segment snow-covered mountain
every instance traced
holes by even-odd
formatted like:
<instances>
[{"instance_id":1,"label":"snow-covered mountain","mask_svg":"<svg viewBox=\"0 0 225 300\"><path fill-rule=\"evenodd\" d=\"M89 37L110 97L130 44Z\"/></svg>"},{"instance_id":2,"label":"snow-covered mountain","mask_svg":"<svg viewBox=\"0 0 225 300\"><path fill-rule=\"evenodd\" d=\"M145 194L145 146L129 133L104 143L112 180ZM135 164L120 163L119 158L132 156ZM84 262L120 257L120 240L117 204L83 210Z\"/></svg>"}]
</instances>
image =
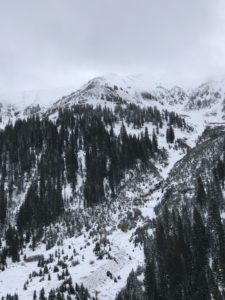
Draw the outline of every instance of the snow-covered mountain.
<instances>
[{"instance_id":1,"label":"snow-covered mountain","mask_svg":"<svg viewBox=\"0 0 225 300\"><path fill-rule=\"evenodd\" d=\"M71 288L71 281L87 288L92 297L102 300L114 300L119 291L125 286L129 273L139 267L137 278L143 284L145 261L143 248L149 236L155 233L154 217L164 213L164 206L171 212L173 208L182 210L185 204L191 212L195 202L196 177L203 176L202 182L210 188L210 183L218 176L213 169L222 159L224 152L225 80L208 82L194 89L185 90L179 87L166 88L159 84L144 84L132 77L111 75L93 79L76 91L63 96L59 93L55 100L53 94L47 99L47 92L44 97L28 96L24 102L12 104L5 96L0 108L1 147L0 184L0 208L2 221L0 230L0 297L16 293L24 300L33 299L34 290L38 295L43 287L47 296L51 290L59 288L67 297ZM33 220L41 220L45 210L48 217L53 219L39 227ZM11 252L9 237L20 246L16 257ZM10 224L18 228L18 241L17 231L4 234ZM55 205L54 199L62 199L64 207L63 213L58 201ZM220 208L221 216L225 216L223 204ZM77 292L70 295L74 299L78 299ZM28 227L28 222L32 223L32 230ZM223 190L222 181L218 183ZM51 211L57 212L53 217ZM204 210L204 221L207 214ZM21 243L21 230L23 238Z\"/></svg>"},{"instance_id":2,"label":"snow-covered mountain","mask_svg":"<svg viewBox=\"0 0 225 300\"><path fill-rule=\"evenodd\" d=\"M109 106L111 101L111 105L118 104L128 104L132 103L145 106L161 105L166 108L175 105L179 105L181 106L188 101L188 96L182 88L176 87L169 89L156 84L150 86L141 84L132 77L125 77L114 75L103 77L98 77L93 79L76 91L67 96L61 97L63 98L59 100L50 108L66 107L70 107L71 105L78 104L105 105Z\"/></svg>"},{"instance_id":3,"label":"snow-covered mountain","mask_svg":"<svg viewBox=\"0 0 225 300\"><path fill-rule=\"evenodd\" d=\"M209 123L218 122L222 122L225 117L225 79L215 81L211 81L203 84L196 88L186 90L180 87L176 86L170 88L164 87L160 84L149 84L147 80L143 84L133 76L120 76L112 74L107 76L94 78L84 85L79 89L75 91L70 87L48 90L30 91L8 94L0 94L1 110L1 119L3 124L7 124L8 122L37 112L34 107L40 107L40 114L53 112L60 108L68 108L75 104L88 104L96 106L99 105L111 107L121 103L126 104L133 103L142 106L155 106L166 109L174 109L184 114L195 116L195 111L198 114L197 121Z\"/></svg>"},{"instance_id":4,"label":"snow-covered mountain","mask_svg":"<svg viewBox=\"0 0 225 300\"><path fill-rule=\"evenodd\" d=\"M219 104L219 103L224 105L225 85L225 81L217 81L219 82L214 81L210 81L189 92L189 100L186 106L187 109L194 110L206 109L214 107L214 106Z\"/></svg>"},{"instance_id":5,"label":"snow-covered mountain","mask_svg":"<svg viewBox=\"0 0 225 300\"><path fill-rule=\"evenodd\" d=\"M1 112L1 117L4 123L10 119L19 118L26 114L30 107L40 106L42 109L42 113L48 110L54 110L58 108L70 107L71 105L78 104L105 105L110 106L121 102L126 103L134 103L140 105L152 106L154 105L163 107L168 109L175 105L176 110L189 111L198 111L199 114L203 114L206 118L215 116L219 120L224 117L225 79L207 82L196 88L186 90L177 86L171 88L163 87L161 83L150 84L147 80L143 84L133 76L119 76L111 73L109 76L97 77L91 80L79 89L75 91L72 87L68 87L56 89L29 91L0 94Z\"/></svg>"}]
</instances>

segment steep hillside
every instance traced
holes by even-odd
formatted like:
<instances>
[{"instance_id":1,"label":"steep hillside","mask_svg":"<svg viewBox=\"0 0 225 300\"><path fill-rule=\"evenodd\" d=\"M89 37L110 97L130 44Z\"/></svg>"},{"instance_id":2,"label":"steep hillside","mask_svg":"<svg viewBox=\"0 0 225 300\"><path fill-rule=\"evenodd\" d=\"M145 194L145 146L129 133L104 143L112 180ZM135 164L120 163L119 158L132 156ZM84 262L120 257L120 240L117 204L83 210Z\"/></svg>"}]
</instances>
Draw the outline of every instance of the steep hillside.
<instances>
[{"instance_id":1,"label":"steep hillside","mask_svg":"<svg viewBox=\"0 0 225 300\"><path fill-rule=\"evenodd\" d=\"M139 270L130 272L126 285L116 297L117 300L134 299L224 299L225 292L225 241L224 210L225 206L224 187L225 178L224 145L225 139L224 128L214 129L207 129L197 146L192 149L179 161L175 165L169 173L167 180L159 186L150 196L150 201L158 198L162 200L156 205L154 210L156 214L152 232L145 236L145 267L141 277Z\"/></svg>"},{"instance_id":2,"label":"steep hillside","mask_svg":"<svg viewBox=\"0 0 225 300\"><path fill-rule=\"evenodd\" d=\"M137 299L143 299L143 279L149 266L145 264L146 259L151 262L151 270L158 285L154 287L158 294L163 285L160 281L165 279L155 266L161 266L164 273L173 274L170 269L164 270L164 262L156 254L154 259L145 253L159 253L157 238L168 245L171 236L171 249L175 248L176 235L172 228L177 228L179 217L189 233L195 230L192 223L197 221L199 212L204 226L215 226L207 218L217 214L218 234L224 234L219 219L224 217L224 201L223 196L225 131L223 125L223 107L224 103L222 83L208 83L192 91L186 91L178 87L169 89L161 86L141 87L133 78L112 75L93 79L78 90L43 108L36 103L21 107L3 105L1 109L0 158L0 296L17 293L20 299L32 299L34 292L44 299L43 293L50 299L62 299L68 295L68 299L88 299L88 294L100 300L114 300L127 281L128 288L119 293L118 299L132 300L131 292L135 293ZM210 243L206 264L210 275L205 279L208 287L210 277L213 282L209 288L216 298L215 289L224 289L211 272L210 260L215 262L215 275L223 277L219 270L223 269L222 256L212 254L214 249ZM171 278L171 289L165 290L161 300L167 294L171 295L169 299L179 299L180 294L185 295L184 284L180 282L179 295L173 294L175 284ZM185 232L185 240L190 247L191 260L195 244ZM211 195L215 195L219 200L214 212L212 210ZM157 236L161 222L165 233L165 239ZM174 251L165 254L162 245L162 257L173 255ZM189 217L190 225L187 229L185 223ZM14 276L18 279L14 282L8 279ZM139 268L128 277L130 270ZM204 196L197 194L204 189ZM211 239L218 242L214 234ZM191 288L189 296L195 294ZM172 261L176 261L177 257L173 256ZM192 274L188 280L193 280ZM154 294L151 299L156 299Z\"/></svg>"},{"instance_id":3,"label":"steep hillside","mask_svg":"<svg viewBox=\"0 0 225 300\"><path fill-rule=\"evenodd\" d=\"M197 183L197 179L200 175L204 183L206 184L213 180L213 168L217 166L220 160L222 161L224 158L225 142L225 127L221 128L213 129L207 128L207 133L208 139L205 140L192 149L188 151L184 158L177 162L172 169L164 185L166 191L162 203L162 205L165 201L167 205L172 201L173 206L178 207L179 204L187 203L189 200L193 201L194 199L193 195L195 191ZM194 203L192 201L189 205L193 207ZM206 133L202 134L205 138Z\"/></svg>"}]
</instances>

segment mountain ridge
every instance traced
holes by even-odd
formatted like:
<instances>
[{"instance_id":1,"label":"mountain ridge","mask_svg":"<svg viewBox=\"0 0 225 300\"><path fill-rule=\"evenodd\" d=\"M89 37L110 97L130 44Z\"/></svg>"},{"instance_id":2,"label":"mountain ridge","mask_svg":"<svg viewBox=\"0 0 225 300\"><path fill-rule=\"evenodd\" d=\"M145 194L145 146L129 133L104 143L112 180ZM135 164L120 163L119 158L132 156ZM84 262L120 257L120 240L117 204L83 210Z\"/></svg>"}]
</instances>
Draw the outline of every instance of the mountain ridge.
<instances>
[{"instance_id":1,"label":"mountain ridge","mask_svg":"<svg viewBox=\"0 0 225 300\"><path fill-rule=\"evenodd\" d=\"M7 101L1 104L1 116L4 124L15 119L28 115L33 115L31 108L40 106L40 115L47 112L52 111L59 108L68 107L75 104L105 105L112 106L116 102L121 101L121 97L126 102L146 106L159 106L162 108L171 109L175 105L177 110L184 112L197 111L201 113L208 122L213 122L216 118L222 121L225 117L225 85L224 80L212 81L205 83L194 89L184 89L178 86L167 88L156 84L151 87L146 86L145 88L136 82L135 78L115 75L97 77L90 80L79 89L54 101L55 96L51 96L52 100L49 102L48 95L44 96L41 102L45 101L45 106L38 102L38 98L34 101L24 101L30 104L7 104Z\"/></svg>"}]
</instances>

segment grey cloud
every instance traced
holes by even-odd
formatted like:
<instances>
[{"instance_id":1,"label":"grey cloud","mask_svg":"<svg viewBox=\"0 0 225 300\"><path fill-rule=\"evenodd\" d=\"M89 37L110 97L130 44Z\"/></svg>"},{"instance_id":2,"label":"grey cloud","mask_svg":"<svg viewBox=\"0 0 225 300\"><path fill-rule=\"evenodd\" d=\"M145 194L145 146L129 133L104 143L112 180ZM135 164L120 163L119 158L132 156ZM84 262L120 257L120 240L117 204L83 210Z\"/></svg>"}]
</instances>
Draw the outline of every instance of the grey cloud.
<instances>
[{"instance_id":1,"label":"grey cloud","mask_svg":"<svg viewBox=\"0 0 225 300\"><path fill-rule=\"evenodd\" d=\"M123 74L130 74L141 73L183 85L198 83L216 75L224 73L225 63L224 57L225 47L223 41L225 25L225 16L221 13L225 7L222 0L215 1L207 0L77 0L41 0L37 1L19 0L12 1L0 0L0 37L1 41L0 54L0 90L7 90L44 88L83 83L92 76L112 72Z\"/></svg>"}]
</instances>

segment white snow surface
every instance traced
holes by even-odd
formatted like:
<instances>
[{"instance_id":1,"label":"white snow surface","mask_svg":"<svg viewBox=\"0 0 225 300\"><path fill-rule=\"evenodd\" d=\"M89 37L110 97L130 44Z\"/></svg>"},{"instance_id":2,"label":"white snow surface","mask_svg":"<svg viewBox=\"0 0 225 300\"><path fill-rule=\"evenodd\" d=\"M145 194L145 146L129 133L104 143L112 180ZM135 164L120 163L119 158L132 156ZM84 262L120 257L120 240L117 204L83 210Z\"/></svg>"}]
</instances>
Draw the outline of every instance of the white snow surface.
<instances>
[{"instance_id":1,"label":"white snow surface","mask_svg":"<svg viewBox=\"0 0 225 300\"><path fill-rule=\"evenodd\" d=\"M42 242L34 251L29 248L23 249L23 254L19 263L12 263L10 258L7 261L7 267L5 271L0 273L0 297L4 296L8 293L12 294L18 293L20 299L27 300L32 298L35 289L38 294L43 286L47 294L50 290L59 286L63 282L58 280L57 273L53 273L53 268L57 263L57 259L48 265L52 280L48 281L48 275L29 279L29 275L34 271L39 272L40 268L37 266L37 262L28 262L24 261L23 256L30 257L36 255L42 255L47 259L51 253L54 257L55 252L62 253L61 258L74 256L73 260L65 260L68 265L68 269L74 283L83 284L86 286L93 297L97 292L99 300L107 299L111 300L115 299L116 294L125 286L127 278L131 270L144 265L144 257L143 248L140 244L135 245L133 241L133 236L137 227L144 225L147 219L154 217L154 208L160 196L158 191L156 196L147 194L150 188L154 186L158 181L159 180L151 175L138 182L135 187L131 185L129 190L122 191L119 202L115 203L114 208L110 215L109 225L105 228L106 232L106 236L109 243L103 247L110 255L113 258L108 260L106 255L102 260L98 260L93 250L95 246L96 236L90 238L90 231L96 226L101 225L96 223L93 228L88 231L83 230L82 235L69 238L62 238L63 242L47 251L45 246ZM118 228L118 224L126 217L128 211L133 212L137 207L140 211L142 216L138 218L135 228L124 232ZM114 279L110 279L107 275L107 270L112 273ZM134 202L135 199L142 199L138 206ZM79 265L73 266L72 262L79 260ZM27 289L24 291L24 284L28 279ZM104 236L100 233L96 240L99 240ZM60 270L59 275L63 272L59 266ZM113 282L116 277L117 282ZM75 249L76 255L73 254Z\"/></svg>"},{"instance_id":2,"label":"white snow surface","mask_svg":"<svg viewBox=\"0 0 225 300\"><path fill-rule=\"evenodd\" d=\"M150 176L145 178L133 187L128 187L121 192L120 203L116 203L116 209L111 214L111 218L107 232L107 238L110 243L111 251L108 244L105 248L115 260L106 259L98 260L93 250L96 242L85 230L82 235L63 239L63 244L46 251L45 244L41 243L34 251L27 247L23 252L27 257L38 254L47 258L56 251L64 252L63 256L71 257L75 248L77 254L73 260L79 260L79 265L72 266L72 261L68 262L68 269L74 282L83 283L94 297L97 292L99 300L114 300L116 295L125 285L130 271L144 264L143 248L139 245L135 247L132 237L137 227L145 225L146 219L155 217L154 208L161 198L161 189L148 193L160 180L166 179L174 164L186 154L166 144L166 126L159 130L158 141L160 148L164 147L168 152L169 157L167 166L157 165L161 178ZM102 95L113 93L130 103L134 103L143 107L154 106L161 110L174 111L185 118L188 123L194 127L194 131L189 133L175 128L175 137L185 139L189 147L194 147L198 138L206 126L211 126L225 124L223 111L225 90L225 79L207 83L195 89L186 91L178 87L170 88L164 88L159 85L152 85L147 81L143 82L137 76L124 77L111 74L105 77L94 78L76 92L68 91L73 93L55 102L54 100L62 96L61 92L53 93L49 96L45 93L34 93L29 95L23 94L19 105L12 105L13 96L0 95L0 101L2 105L0 109L0 128L4 128L9 122L14 122L17 118L25 117L23 112L26 106L40 104L42 107L40 112L49 112L51 120L57 119L57 108L62 107L69 107L74 104L90 104L94 106L101 105L114 108L116 104L105 99ZM21 261L13 264L9 259L7 262L8 266L4 272L0 272L0 298L8 293L18 293L20 300L31 300L35 289L38 294L43 286L47 294L50 289L58 287L62 282L58 281L57 274L52 272L53 268L57 261L50 264L51 281L48 281L46 274L40 283L40 277L36 277L29 281L29 274L34 271L38 271L37 262L25 262L21 254ZM128 211L132 211L136 208L140 209L142 217L137 220L136 227L123 233L118 226ZM154 127L151 123L138 130L126 125L127 133L140 134L147 126L150 136ZM201 99L210 101L208 106L199 108L196 104ZM68 198L72 195L70 186L65 186L63 192ZM81 150L79 154L79 164L84 167L84 154ZM82 189L83 179L82 174L78 174L78 189ZM153 96L152 100L143 98L143 92L147 92ZM106 276L107 270L113 274L113 278L117 278L117 282ZM118 123L113 130L118 134L122 123ZM211 97L216 91L220 94L215 100L211 101ZM134 203L134 199L142 199L137 207ZM23 289L24 283L28 280L27 290ZM190 107L190 100L194 107ZM20 203L23 196L21 194Z\"/></svg>"}]
</instances>

